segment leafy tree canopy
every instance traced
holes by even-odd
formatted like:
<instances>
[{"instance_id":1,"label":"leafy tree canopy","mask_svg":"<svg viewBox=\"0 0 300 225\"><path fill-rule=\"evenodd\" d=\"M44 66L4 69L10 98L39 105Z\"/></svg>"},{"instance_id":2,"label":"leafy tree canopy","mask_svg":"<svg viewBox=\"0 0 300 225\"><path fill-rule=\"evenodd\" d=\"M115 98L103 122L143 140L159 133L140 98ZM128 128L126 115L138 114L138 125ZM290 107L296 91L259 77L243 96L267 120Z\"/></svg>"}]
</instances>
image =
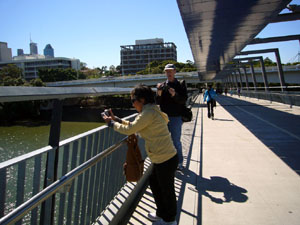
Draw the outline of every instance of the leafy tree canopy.
<instances>
[{"instance_id":1,"label":"leafy tree canopy","mask_svg":"<svg viewBox=\"0 0 300 225\"><path fill-rule=\"evenodd\" d=\"M59 81L76 80L77 78L77 71L73 69L69 68L64 69L60 68L42 68L44 69L39 69L38 74L39 78L44 82L54 82Z\"/></svg>"},{"instance_id":2,"label":"leafy tree canopy","mask_svg":"<svg viewBox=\"0 0 300 225\"><path fill-rule=\"evenodd\" d=\"M189 60L185 63L178 62L171 60L167 60L163 61L153 61L148 64L145 69L145 70L140 71L136 74L159 74L164 73L164 69L165 65L170 64L174 64L177 72L188 72L195 71L197 70L193 62Z\"/></svg>"}]
</instances>

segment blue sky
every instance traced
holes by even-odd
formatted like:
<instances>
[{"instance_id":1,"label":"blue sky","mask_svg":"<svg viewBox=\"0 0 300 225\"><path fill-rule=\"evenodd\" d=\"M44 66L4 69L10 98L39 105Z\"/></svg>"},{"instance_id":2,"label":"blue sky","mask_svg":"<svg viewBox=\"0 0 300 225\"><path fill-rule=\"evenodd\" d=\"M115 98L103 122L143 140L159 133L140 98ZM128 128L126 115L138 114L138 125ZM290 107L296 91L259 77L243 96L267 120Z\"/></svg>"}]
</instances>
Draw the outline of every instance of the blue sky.
<instances>
[{"instance_id":1,"label":"blue sky","mask_svg":"<svg viewBox=\"0 0 300 225\"><path fill-rule=\"evenodd\" d=\"M17 55L17 48L23 48L25 53L29 53L30 34L33 42L38 44L39 53L43 55L43 50L46 45L50 43L54 49L56 57L62 57L77 58L86 63L89 68L114 65L115 66L120 65L120 46L135 44L136 39L163 38L165 42L174 42L177 47L178 62L186 62L186 60L193 60L192 54L177 5L176 0L108 0L110 1L99 0L0 0L0 7L1 11L0 18L1 23L0 32L0 41L7 42L9 48L12 48L13 55ZM295 22L281 23L268 25L257 37L266 37L299 34L300 28L300 20ZM288 41L290 42L248 46L245 50L279 47L281 55L282 62L286 63L297 54L300 48L299 41ZM294 0L292 4L300 4L300 0ZM265 55L275 60L273 56Z\"/></svg>"}]
</instances>

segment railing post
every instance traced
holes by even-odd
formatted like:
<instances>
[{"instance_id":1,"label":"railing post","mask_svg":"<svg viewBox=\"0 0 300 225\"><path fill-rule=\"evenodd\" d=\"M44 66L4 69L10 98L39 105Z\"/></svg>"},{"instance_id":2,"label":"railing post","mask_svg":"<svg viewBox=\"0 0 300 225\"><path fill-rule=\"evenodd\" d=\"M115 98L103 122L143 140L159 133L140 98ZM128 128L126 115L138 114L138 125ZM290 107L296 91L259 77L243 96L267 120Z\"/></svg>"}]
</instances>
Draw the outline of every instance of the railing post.
<instances>
[{"instance_id":1,"label":"railing post","mask_svg":"<svg viewBox=\"0 0 300 225\"><path fill-rule=\"evenodd\" d=\"M0 218L4 216L5 207L6 193L6 186L7 188L6 182L7 176L7 172L6 168L2 168L4 169L0 169L0 188L1 186L0 191Z\"/></svg>"},{"instance_id":2,"label":"railing post","mask_svg":"<svg viewBox=\"0 0 300 225\"><path fill-rule=\"evenodd\" d=\"M45 188L57 180L57 172L59 151L60 131L61 124L62 112L63 101L58 99L53 100L53 105L51 122L49 138L49 145L55 149L48 153L47 156L45 176L44 183L44 188ZM53 196L42 203L41 212L40 225L50 224L54 224L55 197L55 193Z\"/></svg>"}]
</instances>

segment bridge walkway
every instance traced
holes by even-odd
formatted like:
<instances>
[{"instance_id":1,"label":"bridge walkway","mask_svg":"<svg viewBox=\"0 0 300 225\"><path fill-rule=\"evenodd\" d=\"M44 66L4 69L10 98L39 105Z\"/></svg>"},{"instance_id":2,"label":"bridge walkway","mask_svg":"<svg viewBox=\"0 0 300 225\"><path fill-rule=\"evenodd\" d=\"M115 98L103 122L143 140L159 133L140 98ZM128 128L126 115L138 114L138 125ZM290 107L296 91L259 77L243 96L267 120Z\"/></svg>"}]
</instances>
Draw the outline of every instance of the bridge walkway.
<instances>
[{"instance_id":1,"label":"bridge walkway","mask_svg":"<svg viewBox=\"0 0 300 225\"><path fill-rule=\"evenodd\" d=\"M176 191L178 199L178 211L177 220L179 225L215 225L219 224L226 225L247 225L251 224L276 225L288 224L293 225L299 224L300 218L300 147L300 107L291 108L287 105L267 101L234 96L220 96L215 111L215 120L208 119L206 106L200 103L199 98L193 109L194 118L192 122L184 124L182 137L185 159L185 169L181 172L177 172L176 179ZM147 213L155 210L155 205L150 189L148 188L136 208L128 224L153 224L147 218Z\"/></svg>"}]
</instances>

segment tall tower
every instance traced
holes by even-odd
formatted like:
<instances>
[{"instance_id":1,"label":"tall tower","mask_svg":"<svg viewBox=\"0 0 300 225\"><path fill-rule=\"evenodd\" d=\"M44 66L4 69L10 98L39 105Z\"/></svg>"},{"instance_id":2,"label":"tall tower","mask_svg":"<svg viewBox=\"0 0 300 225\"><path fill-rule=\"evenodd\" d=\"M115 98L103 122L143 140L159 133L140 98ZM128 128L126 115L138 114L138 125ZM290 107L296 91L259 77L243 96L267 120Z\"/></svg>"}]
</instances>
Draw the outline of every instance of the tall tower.
<instances>
[{"instance_id":1,"label":"tall tower","mask_svg":"<svg viewBox=\"0 0 300 225\"><path fill-rule=\"evenodd\" d=\"M37 55L38 53L37 43L35 43L31 41L30 44L30 55Z\"/></svg>"},{"instance_id":2,"label":"tall tower","mask_svg":"<svg viewBox=\"0 0 300 225\"><path fill-rule=\"evenodd\" d=\"M24 53L23 49L17 49L17 55L20 56L24 55Z\"/></svg>"},{"instance_id":3,"label":"tall tower","mask_svg":"<svg viewBox=\"0 0 300 225\"><path fill-rule=\"evenodd\" d=\"M54 56L54 50L50 44L49 45L48 43L44 49L44 55L49 58L53 58Z\"/></svg>"},{"instance_id":4,"label":"tall tower","mask_svg":"<svg viewBox=\"0 0 300 225\"><path fill-rule=\"evenodd\" d=\"M12 60L12 52L10 47L9 49L6 42L0 42L0 62L3 61L8 61Z\"/></svg>"}]
</instances>

